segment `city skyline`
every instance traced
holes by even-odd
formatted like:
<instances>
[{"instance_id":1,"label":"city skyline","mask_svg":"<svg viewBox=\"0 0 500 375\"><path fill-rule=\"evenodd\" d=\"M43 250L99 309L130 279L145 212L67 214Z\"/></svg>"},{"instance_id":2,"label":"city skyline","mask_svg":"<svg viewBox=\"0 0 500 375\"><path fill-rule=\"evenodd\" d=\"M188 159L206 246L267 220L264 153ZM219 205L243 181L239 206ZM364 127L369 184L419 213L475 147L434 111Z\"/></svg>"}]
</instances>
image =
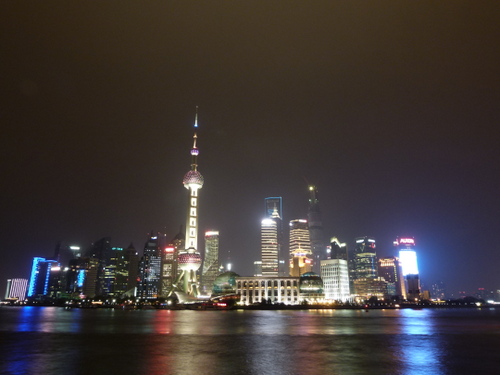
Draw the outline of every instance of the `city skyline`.
<instances>
[{"instance_id":1,"label":"city skyline","mask_svg":"<svg viewBox=\"0 0 500 375\"><path fill-rule=\"evenodd\" d=\"M283 197L283 222L307 216L308 184L318 187L324 236L337 238L352 248L355 237L372 236L377 240L377 256L392 255L392 243L397 236L416 237L421 280L428 290L431 284L442 279L450 291L467 290L471 295L478 287L498 288L495 232L500 225L500 164L497 148L500 53L493 32L498 32L491 1L479 7L460 1L449 4L355 4L339 2L288 5L281 1L267 5L179 4L132 5L119 9L109 4L53 7L42 3L29 13L22 4L2 4L1 16L5 31L0 37L7 53L2 65L5 131L1 139L1 194L4 222L0 230L0 290L5 290L6 279L27 277L34 256L51 257L57 242L85 247L101 238L110 237L113 245L126 247L131 241L139 250L152 229L173 238L185 220L186 191L180 184L188 162L186 157L194 108L199 105L203 157L199 164L207 183L200 192L199 231L219 230L221 255L230 251L234 271L241 275L253 275L253 262L260 259L260 224L263 216L262 201L267 197Z\"/></svg>"}]
</instances>

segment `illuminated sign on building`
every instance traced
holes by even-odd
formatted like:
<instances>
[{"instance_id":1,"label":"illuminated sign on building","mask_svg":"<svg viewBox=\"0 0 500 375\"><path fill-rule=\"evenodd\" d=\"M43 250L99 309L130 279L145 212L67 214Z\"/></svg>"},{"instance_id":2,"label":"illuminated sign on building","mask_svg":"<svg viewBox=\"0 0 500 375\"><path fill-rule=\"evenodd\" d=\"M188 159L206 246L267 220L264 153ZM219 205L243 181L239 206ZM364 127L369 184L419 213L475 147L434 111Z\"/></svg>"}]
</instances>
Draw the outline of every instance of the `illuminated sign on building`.
<instances>
[{"instance_id":1,"label":"illuminated sign on building","mask_svg":"<svg viewBox=\"0 0 500 375\"><path fill-rule=\"evenodd\" d=\"M417 275L419 274L418 269L416 252L413 250L400 250L399 252L399 256L402 268L403 276L410 275L410 274Z\"/></svg>"}]
</instances>

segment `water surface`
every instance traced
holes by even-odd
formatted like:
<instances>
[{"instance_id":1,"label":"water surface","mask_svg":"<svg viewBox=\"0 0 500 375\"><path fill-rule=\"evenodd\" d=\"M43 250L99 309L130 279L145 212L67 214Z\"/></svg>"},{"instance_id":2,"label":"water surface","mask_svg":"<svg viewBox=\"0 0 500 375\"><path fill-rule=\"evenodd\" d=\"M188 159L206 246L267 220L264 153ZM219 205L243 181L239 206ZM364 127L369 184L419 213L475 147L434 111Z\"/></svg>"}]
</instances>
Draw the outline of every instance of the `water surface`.
<instances>
[{"instance_id":1,"label":"water surface","mask_svg":"<svg viewBox=\"0 0 500 375\"><path fill-rule=\"evenodd\" d=\"M497 352L500 347L500 311L493 309L455 309L351 310L257 311L190 311L148 310L128 311L104 309L87 310L81 309L66 310L56 307L1 307L0 312L0 373L6 374L265 374L498 374Z\"/></svg>"}]
</instances>

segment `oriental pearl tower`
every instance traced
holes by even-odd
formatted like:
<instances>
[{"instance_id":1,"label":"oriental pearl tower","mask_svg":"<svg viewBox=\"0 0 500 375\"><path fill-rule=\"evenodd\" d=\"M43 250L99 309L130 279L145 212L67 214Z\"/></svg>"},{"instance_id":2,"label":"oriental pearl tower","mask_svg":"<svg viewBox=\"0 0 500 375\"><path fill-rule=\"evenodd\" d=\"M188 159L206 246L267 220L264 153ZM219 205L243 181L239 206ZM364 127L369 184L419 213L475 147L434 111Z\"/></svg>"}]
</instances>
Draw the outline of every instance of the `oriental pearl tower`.
<instances>
[{"instance_id":1,"label":"oriental pearl tower","mask_svg":"<svg viewBox=\"0 0 500 375\"><path fill-rule=\"evenodd\" d=\"M180 286L183 292L190 296L195 297L198 295L198 286L196 272L200 267L202 263L201 254L197 251L198 241L198 192L202 187L204 182L204 178L198 170L197 158L199 153L197 146L198 110L196 106L196 112L194 125L193 146L190 151L191 155L191 169L185 175L183 179L183 184L185 188L189 190L189 200L187 216L185 243L185 249L180 251L178 255L178 266L182 273L182 282Z\"/></svg>"}]
</instances>

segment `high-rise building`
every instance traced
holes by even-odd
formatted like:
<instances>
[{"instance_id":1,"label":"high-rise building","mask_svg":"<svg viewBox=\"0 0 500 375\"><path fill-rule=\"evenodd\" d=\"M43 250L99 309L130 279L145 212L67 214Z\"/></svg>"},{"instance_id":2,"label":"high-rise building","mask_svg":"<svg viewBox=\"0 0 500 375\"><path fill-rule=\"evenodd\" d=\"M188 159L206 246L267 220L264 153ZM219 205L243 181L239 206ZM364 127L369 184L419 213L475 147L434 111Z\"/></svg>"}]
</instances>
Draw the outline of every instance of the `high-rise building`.
<instances>
[{"instance_id":1,"label":"high-rise building","mask_svg":"<svg viewBox=\"0 0 500 375\"><path fill-rule=\"evenodd\" d=\"M271 218L266 218L261 221L261 249L262 271L262 275L265 277L275 277L279 276L279 260L280 246L278 238L278 220L280 218L276 207Z\"/></svg>"},{"instance_id":2,"label":"high-rise building","mask_svg":"<svg viewBox=\"0 0 500 375\"><path fill-rule=\"evenodd\" d=\"M159 238L158 233L151 232L146 243L145 242L144 252L139 263L139 267L138 284L137 295L139 298L150 299L159 298L161 267L161 260L159 244Z\"/></svg>"},{"instance_id":3,"label":"high-rise building","mask_svg":"<svg viewBox=\"0 0 500 375\"><path fill-rule=\"evenodd\" d=\"M350 295L348 268L348 262L344 259L330 259L321 261L321 276L324 286L325 300L345 302L349 301Z\"/></svg>"},{"instance_id":4,"label":"high-rise building","mask_svg":"<svg viewBox=\"0 0 500 375\"><path fill-rule=\"evenodd\" d=\"M88 254L89 258L97 259L98 263L97 270L95 288L93 295L105 295L108 291L108 287L106 284L106 267L110 264L111 260L112 251L111 250L111 239L108 237L104 237L91 244Z\"/></svg>"},{"instance_id":5,"label":"high-rise building","mask_svg":"<svg viewBox=\"0 0 500 375\"><path fill-rule=\"evenodd\" d=\"M331 237L330 242L330 259L340 259L348 261L348 252L346 243L341 243L338 239L337 237Z\"/></svg>"},{"instance_id":6,"label":"high-rise building","mask_svg":"<svg viewBox=\"0 0 500 375\"><path fill-rule=\"evenodd\" d=\"M220 265L219 262L219 231L205 231L205 250L202 269L201 282L201 293L205 295L211 295L213 287L215 280L219 274Z\"/></svg>"},{"instance_id":7,"label":"high-rise building","mask_svg":"<svg viewBox=\"0 0 500 375\"><path fill-rule=\"evenodd\" d=\"M285 239L283 224L283 202L282 197L269 197L265 199L265 218L273 218L277 223L277 233L279 253L278 254L278 272L279 276L288 276L288 254L287 252L284 237ZM273 213L277 210L277 215Z\"/></svg>"},{"instance_id":8,"label":"high-rise building","mask_svg":"<svg viewBox=\"0 0 500 375\"><path fill-rule=\"evenodd\" d=\"M279 217L283 219L283 208L282 197L267 197L269 198L265 198L265 216L269 218L274 215L273 214L274 210L277 209Z\"/></svg>"},{"instance_id":9,"label":"high-rise building","mask_svg":"<svg viewBox=\"0 0 500 375\"><path fill-rule=\"evenodd\" d=\"M416 251L415 250L415 239L410 237L401 237L394 240L394 245L399 254L399 258L401 262L402 270L402 274L406 281L407 299L410 300L416 300L420 298L420 281L419 274Z\"/></svg>"},{"instance_id":10,"label":"high-rise building","mask_svg":"<svg viewBox=\"0 0 500 375\"><path fill-rule=\"evenodd\" d=\"M7 286L5 295L5 299L16 299L19 301L24 301L26 297L27 288L28 280L24 278L14 278L7 280Z\"/></svg>"},{"instance_id":11,"label":"high-rise building","mask_svg":"<svg viewBox=\"0 0 500 375\"><path fill-rule=\"evenodd\" d=\"M388 297L398 296L400 298L406 299L406 289L404 279L402 272L401 264L398 257L388 257L384 258L378 258L378 275L383 278L389 285L393 286L394 295L388 291Z\"/></svg>"},{"instance_id":12,"label":"high-rise building","mask_svg":"<svg viewBox=\"0 0 500 375\"><path fill-rule=\"evenodd\" d=\"M361 300L368 299L372 297L383 299L386 293L386 283L378 277L377 269L376 250L375 252L376 244L375 239L370 237L360 237L355 240L356 242L353 254L351 278L353 288L356 299Z\"/></svg>"},{"instance_id":13,"label":"high-rise building","mask_svg":"<svg viewBox=\"0 0 500 375\"><path fill-rule=\"evenodd\" d=\"M374 238L368 237L360 237L355 239L356 243L354 251L354 275L355 279L363 278L364 277L373 278L377 277L377 271L376 252L375 250L376 246L376 242Z\"/></svg>"},{"instance_id":14,"label":"high-rise building","mask_svg":"<svg viewBox=\"0 0 500 375\"><path fill-rule=\"evenodd\" d=\"M290 276L297 277L305 273L311 272L313 263L309 228L307 220L303 219L294 219L289 222L289 236L290 240L289 245L289 258Z\"/></svg>"},{"instance_id":15,"label":"high-rise building","mask_svg":"<svg viewBox=\"0 0 500 375\"><path fill-rule=\"evenodd\" d=\"M310 236L313 258L313 271L318 274L320 273L320 261L327 259L326 247L323 228L317 188L313 185L308 186L309 196L308 219Z\"/></svg>"},{"instance_id":16,"label":"high-rise building","mask_svg":"<svg viewBox=\"0 0 500 375\"><path fill-rule=\"evenodd\" d=\"M130 243L129 247L124 250L124 267L128 270L126 290L127 295L134 296L136 295L137 283L138 274L139 266L139 258L138 253L134 247L133 243Z\"/></svg>"},{"instance_id":17,"label":"high-rise building","mask_svg":"<svg viewBox=\"0 0 500 375\"><path fill-rule=\"evenodd\" d=\"M182 292L190 296L197 296L199 292L198 287L197 272L201 265L202 261L200 253L198 250L198 211L199 203L198 194L204 183L204 178L198 170L198 163L197 159L199 154L197 143L198 115L196 110L195 122L194 125L193 146L190 151L191 157L191 169L185 175L183 179L183 184L185 188L189 190L189 200L187 216L185 242L185 248L179 252L177 259L179 272L182 272Z\"/></svg>"},{"instance_id":18,"label":"high-rise building","mask_svg":"<svg viewBox=\"0 0 500 375\"><path fill-rule=\"evenodd\" d=\"M59 263L55 260L46 259L41 257L34 257L32 267L28 288L27 297L32 297L49 296L50 294L51 285L53 285L53 281L50 276L53 276L52 269L56 269L60 268Z\"/></svg>"}]
</instances>

